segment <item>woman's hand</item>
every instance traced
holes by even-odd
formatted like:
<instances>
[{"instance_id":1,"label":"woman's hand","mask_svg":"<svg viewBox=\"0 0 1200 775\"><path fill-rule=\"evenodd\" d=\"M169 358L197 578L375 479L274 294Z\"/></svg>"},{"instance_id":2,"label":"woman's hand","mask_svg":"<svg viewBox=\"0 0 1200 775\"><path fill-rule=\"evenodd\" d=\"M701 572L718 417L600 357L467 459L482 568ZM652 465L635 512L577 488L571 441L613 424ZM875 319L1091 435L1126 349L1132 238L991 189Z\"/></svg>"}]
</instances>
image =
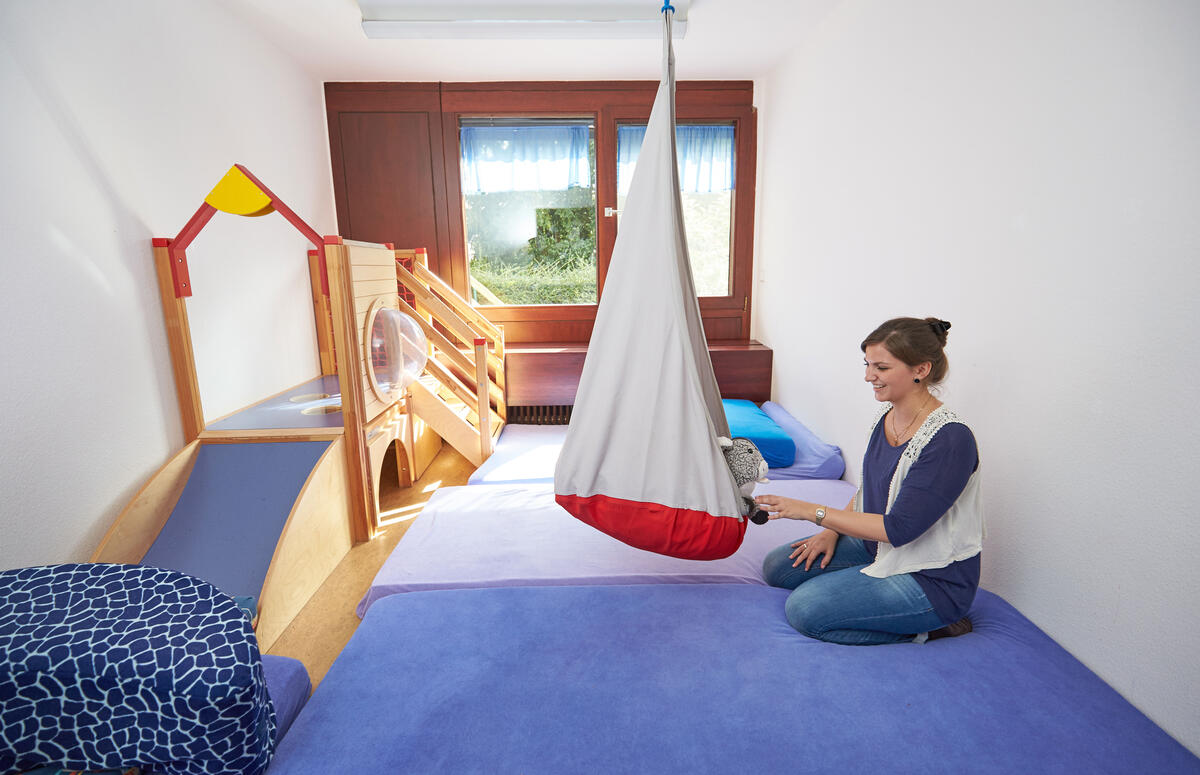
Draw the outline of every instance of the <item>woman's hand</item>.
<instances>
[{"instance_id":1,"label":"woman's hand","mask_svg":"<svg viewBox=\"0 0 1200 775\"><path fill-rule=\"evenodd\" d=\"M805 563L805 571L810 570L817 557L823 554L824 558L820 562L819 567L823 569L827 567L833 555L839 535L836 531L825 529L820 532L806 539L794 542L792 546L794 550L788 557L795 560L792 567L799 567L801 561Z\"/></svg>"},{"instance_id":2,"label":"woman's hand","mask_svg":"<svg viewBox=\"0 0 1200 775\"><path fill-rule=\"evenodd\" d=\"M771 494L766 494L755 497L756 504L767 511L769 519L787 518L801 520L810 520L814 519L815 504Z\"/></svg>"},{"instance_id":3,"label":"woman's hand","mask_svg":"<svg viewBox=\"0 0 1200 775\"><path fill-rule=\"evenodd\" d=\"M846 535L873 541L890 541L884 523L884 515L865 513L820 506L819 504L786 498L778 495L763 494L754 499L757 505L768 512L768 519L788 518L816 522L818 508L824 508L825 515L820 526L833 531L840 535Z\"/></svg>"}]
</instances>

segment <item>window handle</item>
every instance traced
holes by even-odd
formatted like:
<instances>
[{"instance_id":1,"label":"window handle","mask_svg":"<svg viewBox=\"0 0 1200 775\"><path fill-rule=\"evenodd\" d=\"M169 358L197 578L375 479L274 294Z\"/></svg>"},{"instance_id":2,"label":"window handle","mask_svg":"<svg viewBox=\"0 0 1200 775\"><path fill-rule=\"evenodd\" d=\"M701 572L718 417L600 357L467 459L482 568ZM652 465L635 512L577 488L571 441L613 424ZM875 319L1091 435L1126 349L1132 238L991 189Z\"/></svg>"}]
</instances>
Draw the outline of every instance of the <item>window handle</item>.
<instances>
[{"instance_id":1,"label":"window handle","mask_svg":"<svg viewBox=\"0 0 1200 775\"><path fill-rule=\"evenodd\" d=\"M605 207L603 213L605 217L612 217L618 214L621 211L612 207Z\"/></svg>"}]
</instances>

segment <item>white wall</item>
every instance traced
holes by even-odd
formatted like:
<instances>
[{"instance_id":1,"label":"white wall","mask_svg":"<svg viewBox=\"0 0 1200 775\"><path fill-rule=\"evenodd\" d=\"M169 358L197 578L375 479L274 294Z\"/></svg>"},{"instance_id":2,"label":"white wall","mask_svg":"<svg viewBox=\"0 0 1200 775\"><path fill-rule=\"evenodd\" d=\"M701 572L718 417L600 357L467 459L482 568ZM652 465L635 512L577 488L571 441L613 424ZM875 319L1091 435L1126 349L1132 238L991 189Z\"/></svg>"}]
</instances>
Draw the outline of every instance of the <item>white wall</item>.
<instances>
[{"instance_id":1,"label":"white wall","mask_svg":"<svg viewBox=\"0 0 1200 775\"><path fill-rule=\"evenodd\" d=\"M335 232L320 79L289 54L273 49L222 4L150 0L96 3L49 1L0 4L0 158L4 172L0 203L4 304L0 306L4 383L0 441L0 568L86 559L129 498L183 441L150 248L151 237L174 237L232 163L243 163L322 234ZM206 414L214 418L318 374L304 239L278 215L248 220L219 213L188 251L195 294L189 305Z\"/></svg>"},{"instance_id":2,"label":"white wall","mask_svg":"<svg viewBox=\"0 0 1200 775\"><path fill-rule=\"evenodd\" d=\"M775 398L844 450L855 481L875 405L862 380L860 341L877 323L896 315L936 315L952 321L946 400L970 421L980 443L989 521L983 586L1002 595L1194 752L1200 750L1200 664L1193 655L1200 633L1196 602L1200 587L1195 395L1200 376L1196 295L1200 280L1200 6L1188 0L1074 2L923 0L902 3L847 1L759 88L761 123L756 336L775 349Z\"/></svg>"}]
</instances>

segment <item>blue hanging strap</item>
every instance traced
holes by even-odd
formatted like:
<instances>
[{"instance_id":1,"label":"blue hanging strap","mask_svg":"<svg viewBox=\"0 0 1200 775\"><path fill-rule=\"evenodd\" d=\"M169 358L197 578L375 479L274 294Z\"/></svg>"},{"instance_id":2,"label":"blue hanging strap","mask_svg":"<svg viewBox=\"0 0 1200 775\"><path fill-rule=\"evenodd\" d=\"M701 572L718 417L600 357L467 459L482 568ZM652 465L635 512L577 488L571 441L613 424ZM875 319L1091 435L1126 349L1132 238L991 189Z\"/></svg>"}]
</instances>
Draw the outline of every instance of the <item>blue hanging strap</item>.
<instances>
[{"instance_id":1,"label":"blue hanging strap","mask_svg":"<svg viewBox=\"0 0 1200 775\"><path fill-rule=\"evenodd\" d=\"M674 6L667 0L666 0L660 11L660 12L665 13L669 11L673 13L675 10Z\"/></svg>"}]
</instances>

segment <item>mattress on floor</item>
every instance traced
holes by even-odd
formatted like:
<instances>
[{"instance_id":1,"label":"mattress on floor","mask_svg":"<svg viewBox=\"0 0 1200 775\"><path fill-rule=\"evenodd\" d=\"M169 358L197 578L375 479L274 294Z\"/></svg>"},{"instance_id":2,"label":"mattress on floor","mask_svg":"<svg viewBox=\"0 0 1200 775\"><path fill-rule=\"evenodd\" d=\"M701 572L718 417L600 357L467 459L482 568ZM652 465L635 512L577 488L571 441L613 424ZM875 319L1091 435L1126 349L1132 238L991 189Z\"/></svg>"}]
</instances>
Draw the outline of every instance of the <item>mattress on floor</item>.
<instances>
[{"instance_id":1,"label":"mattress on floor","mask_svg":"<svg viewBox=\"0 0 1200 775\"><path fill-rule=\"evenodd\" d=\"M422 590L531 585L725 582L762 584L761 563L768 552L779 544L811 535L817 529L809 522L779 519L763 525L748 524L742 547L730 557L712 561L678 559L633 548L577 520L555 503L552 484L478 485L439 488L380 569L357 609L361 617L376 600L390 595ZM855 487L843 481L799 480L758 484L756 492L774 493L835 507L845 507L854 496Z\"/></svg>"},{"instance_id":2,"label":"mattress on floor","mask_svg":"<svg viewBox=\"0 0 1200 775\"><path fill-rule=\"evenodd\" d=\"M981 590L972 610L974 633L928 643L859 647L823 643L795 633L783 617L784 589L739 584L536 587L436 591L393 596L376 602L279 747L268 775L332 772L440 773L725 773L744 772L1065 773L1200 773L1199 761L1001 598Z\"/></svg>"},{"instance_id":3,"label":"mattress on floor","mask_svg":"<svg viewBox=\"0 0 1200 775\"><path fill-rule=\"evenodd\" d=\"M566 436L568 425L532 425L506 424L497 440L493 454L468 478L468 484L510 484L553 483L555 466Z\"/></svg>"},{"instance_id":4,"label":"mattress on floor","mask_svg":"<svg viewBox=\"0 0 1200 775\"><path fill-rule=\"evenodd\" d=\"M531 425L507 424L502 430L493 453L468 479L468 484L553 483L554 469L568 429L566 425ZM778 404L766 401L761 408L768 422L774 422L781 434L791 438L795 446L795 460L790 466L769 468L768 479L820 479L841 478L845 468L840 449L822 441Z\"/></svg>"}]
</instances>

